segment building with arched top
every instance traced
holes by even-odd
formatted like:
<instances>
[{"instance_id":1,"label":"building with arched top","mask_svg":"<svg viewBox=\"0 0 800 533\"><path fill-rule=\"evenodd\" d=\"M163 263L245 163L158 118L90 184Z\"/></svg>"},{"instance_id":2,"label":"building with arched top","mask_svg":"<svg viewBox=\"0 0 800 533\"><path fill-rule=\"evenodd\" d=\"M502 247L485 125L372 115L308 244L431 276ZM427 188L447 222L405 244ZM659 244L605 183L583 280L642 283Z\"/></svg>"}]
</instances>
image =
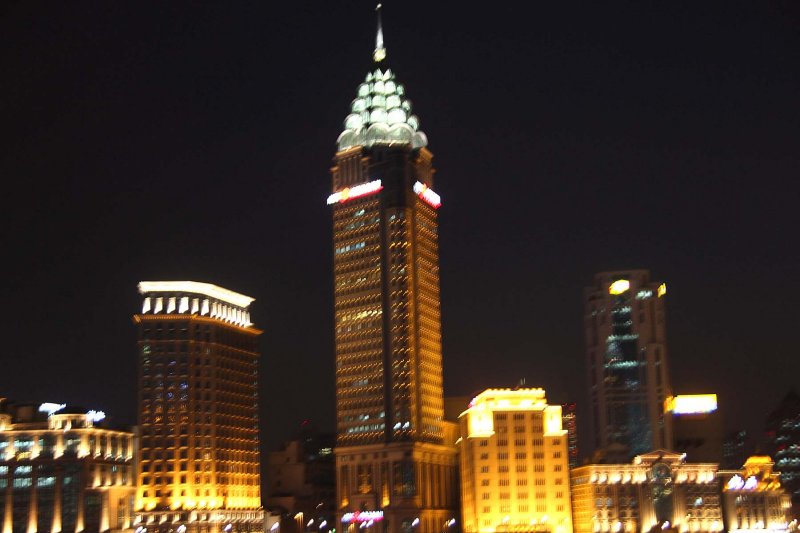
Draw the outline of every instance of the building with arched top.
<instances>
[{"instance_id":1,"label":"building with arched top","mask_svg":"<svg viewBox=\"0 0 800 533\"><path fill-rule=\"evenodd\" d=\"M337 443L335 452L337 473L337 531L354 531L368 523L393 533L403 531L439 531L453 525L457 508L457 464L453 425L444 421L439 281L438 212L442 200L434 190L433 156L402 84L388 64L380 20L372 65L357 89L338 141L331 174L333 187L327 202L332 211L335 324Z\"/></svg>"}]
</instances>

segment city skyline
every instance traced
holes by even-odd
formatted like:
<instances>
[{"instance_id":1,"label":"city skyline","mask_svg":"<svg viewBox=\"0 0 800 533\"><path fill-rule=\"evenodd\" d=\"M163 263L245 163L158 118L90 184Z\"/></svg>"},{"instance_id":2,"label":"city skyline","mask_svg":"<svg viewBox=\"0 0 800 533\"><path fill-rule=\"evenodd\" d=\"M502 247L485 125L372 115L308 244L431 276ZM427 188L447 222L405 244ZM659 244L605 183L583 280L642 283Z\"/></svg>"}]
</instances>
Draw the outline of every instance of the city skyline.
<instances>
[{"instance_id":1,"label":"city skyline","mask_svg":"<svg viewBox=\"0 0 800 533\"><path fill-rule=\"evenodd\" d=\"M595 271L642 268L670 286L667 324L674 392L717 391L724 413L742 412L742 426L757 431L799 370L789 335L797 313L789 304L798 293L798 253L783 234L792 224L789 180L798 165L789 140L796 137L796 82L786 73L800 47L789 29L794 12L773 6L737 13L698 9L688 21L675 12L568 10L550 7L533 21L514 20L511 6L486 15L428 6L424 21L391 4L386 8L389 47L431 138L442 180L442 305L445 395L469 395L488 387L513 385L521 378L547 389L552 402L578 401L580 426L586 435L581 291ZM343 114L370 58L373 13L367 4L299 11L163 7L145 13L112 6L88 14L56 7L33 29L33 10L23 5L4 8L0 23L12 42L1 58L20 74L8 87L8 123L17 134L0 163L3 174L31 187L36 197L10 206L4 238L15 259L3 265L9 300L2 319L20 332L9 336L7 377L0 380L2 395L21 400L37 398L100 406L125 421L135 421L134 336L128 317L138 308L135 286L138 279L190 279L217 284L255 296L254 322L264 326L261 401L265 441L272 447L301 419L311 417L331 429L334 415L315 406L333 404L333 310L327 166ZM279 398L287 398L297 409L279 413ZM37 379L50 381L47 394L33 387ZM679 20L680 38L667 40ZM765 383L749 379L759 371Z\"/></svg>"}]
</instances>

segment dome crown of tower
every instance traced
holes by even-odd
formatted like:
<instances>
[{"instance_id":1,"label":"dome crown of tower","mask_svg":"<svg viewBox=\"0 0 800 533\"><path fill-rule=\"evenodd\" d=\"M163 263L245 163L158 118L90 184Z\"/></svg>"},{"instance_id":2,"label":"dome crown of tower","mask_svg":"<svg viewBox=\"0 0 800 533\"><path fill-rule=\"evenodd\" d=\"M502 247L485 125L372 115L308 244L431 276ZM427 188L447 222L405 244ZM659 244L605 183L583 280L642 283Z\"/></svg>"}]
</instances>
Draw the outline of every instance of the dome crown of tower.
<instances>
[{"instance_id":1,"label":"dome crown of tower","mask_svg":"<svg viewBox=\"0 0 800 533\"><path fill-rule=\"evenodd\" d=\"M414 148L427 146L427 137L419 128L419 118L412 113L411 103L406 97L404 87L396 81L394 72L387 66L381 18L381 4L377 4L377 22L376 45L373 55L373 66L357 89L357 94L351 105L351 111L344 121L344 128L337 140L338 151L357 146L369 147L375 144L409 144Z\"/></svg>"}]
</instances>

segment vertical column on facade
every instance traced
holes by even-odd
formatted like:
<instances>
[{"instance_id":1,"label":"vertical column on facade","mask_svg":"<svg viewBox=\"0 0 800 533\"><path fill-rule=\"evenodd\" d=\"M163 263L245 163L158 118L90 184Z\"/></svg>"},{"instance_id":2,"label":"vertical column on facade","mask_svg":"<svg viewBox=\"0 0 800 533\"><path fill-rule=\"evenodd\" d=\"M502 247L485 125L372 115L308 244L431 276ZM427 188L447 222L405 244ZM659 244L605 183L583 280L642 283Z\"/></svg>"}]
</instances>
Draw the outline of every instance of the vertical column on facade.
<instances>
[{"instance_id":1,"label":"vertical column on facade","mask_svg":"<svg viewBox=\"0 0 800 533\"><path fill-rule=\"evenodd\" d=\"M12 499L13 495L12 486L13 484L10 475L8 481L6 489L5 502L4 522L2 526L2 533L12 533L13 527L13 519L12 515L13 511L13 504Z\"/></svg>"},{"instance_id":2,"label":"vertical column on facade","mask_svg":"<svg viewBox=\"0 0 800 533\"><path fill-rule=\"evenodd\" d=\"M101 511L99 528L101 532L106 531L110 529L109 524L109 501L110 497L109 495L109 491L102 491L101 494Z\"/></svg>"},{"instance_id":3,"label":"vertical column on facade","mask_svg":"<svg viewBox=\"0 0 800 533\"><path fill-rule=\"evenodd\" d=\"M85 495L88 478L88 468L84 466L78 481L80 484L78 488L76 516L75 521L75 532L77 533L83 531L85 527L84 522Z\"/></svg>"},{"instance_id":4,"label":"vertical column on facade","mask_svg":"<svg viewBox=\"0 0 800 533\"><path fill-rule=\"evenodd\" d=\"M33 470L31 479L30 496L28 522L27 533L36 533L37 529L37 493L36 489L38 478L35 465L32 469Z\"/></svg>"},{"instance_id":5,"label":"vertical column on facade","mask_svg":"<svg viewBox=\"0 0 800 533\"><path fill-rule=\"evenodd\" d=\"M53 499L53 515L51 531L55 533L60 532L62 528L61 524L62 504L62 495L63 473L63 469L57 466L55 474L54 494Z\"/></svg>"}]
</instances>

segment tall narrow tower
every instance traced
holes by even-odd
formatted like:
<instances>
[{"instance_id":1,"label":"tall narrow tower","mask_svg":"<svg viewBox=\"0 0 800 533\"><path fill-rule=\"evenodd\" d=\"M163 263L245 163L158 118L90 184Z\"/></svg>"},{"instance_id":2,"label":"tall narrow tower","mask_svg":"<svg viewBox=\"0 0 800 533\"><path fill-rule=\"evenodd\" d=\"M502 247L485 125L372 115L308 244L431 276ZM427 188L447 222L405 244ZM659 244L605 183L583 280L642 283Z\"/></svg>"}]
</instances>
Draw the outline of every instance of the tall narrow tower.
<instances>
[{"instance_id":1,"label":"tall narrow tower","mask_svg":"<svg viewBox=\"0 0 800 533\"><path fill-rule=\"evenodd\" d=\"M664 402L671 393L668 375L664 297L666 293L666 284L650 280L650 272L643 270L596 273L594 285L585 289L585 322L589 385L594 431L594 448L615 456L612 460L624 460L618 456L632 456L658 449L670 449L672 442L670 418L664 415Z\"/></svg>"},{"instance_id":2,"label":"tall narrow tower","mask_svg":"<svg viewBox=\"0 0 800 533\"><path fill-rule=\"evenodd\" d=\"M138 461L137 525L150 531L182 531L205 533L263 531L263 513L261 509L257 401L258 336L262 333L251 324L248 307L253 298L210 284L187 281L140 282L139 291L143 297L142 312L133 316L138 329L140 447Z\"/></svg>"},{"instance_id":3,"label":"tall narrow tower","mask_svg":"<svg viewBox=\"0 0 800 533\"><path fill-rule=\"evenodd\" d=\"M455 450L443 419L443 403L437 211L442 202L433 189L432 155L403 87L387 64L379 8L377 37L372 66L358 89L338 140L332 175L333 191L327 202L333 210L333 251L335 306L338 518L344 531L362 521L383 521L387 531L405 531L422 523L422 530L438 531L454 515L456 466Z\"/></svg>"}]
</instances>

